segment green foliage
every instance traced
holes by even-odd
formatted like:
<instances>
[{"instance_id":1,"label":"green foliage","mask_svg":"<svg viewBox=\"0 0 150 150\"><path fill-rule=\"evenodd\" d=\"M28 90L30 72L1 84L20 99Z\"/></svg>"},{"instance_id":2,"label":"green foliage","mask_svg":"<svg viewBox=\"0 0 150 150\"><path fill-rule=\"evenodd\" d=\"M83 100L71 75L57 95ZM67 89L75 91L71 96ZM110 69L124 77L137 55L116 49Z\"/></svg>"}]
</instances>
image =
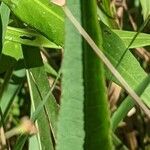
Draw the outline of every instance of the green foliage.
<instances>
[{"instance_id":1,"label":"green foliage","mask_svg":"<svg viewBox=\"0 0 150 150\"><path fill-rule=\"evenodd\" d=\"M23 47L24 58L25 60L25 64L27 71L27 77L30 91L31 95L32 109L35 111L38 106L39 105L41 100L43 100L45 96L48 92L50 90L44 67L42 61L40 54L40 52L38 48L30 47ZM50 150L51 149L53 149L53 143L52 145L51 135L50 131L47 130L51 130L55 139L56 131L56 123L58 107L57 106L56 101L53 96L54 95L50 95L49 99L45 105L44 109L41 111L39 115L37 120L39 132L39 140L38 138L39 144L39 148L42 147L47 149L48 148L51 146ZM37 59L37 60L32 58L33 54ZM43 127L43 123L44 125L44 130Z\"/></svg>"},{"instance_id":2,"label":"green foliage","mask_svg":"<svg viewBox=\"0 0 150 150\"><path fill-rule=\"evenodd\" d=\"M42 47L53 48L56 49L54 48L58 49L62 47L56 45L55 43L51 42L46 38L38 33L37 32L25 29L16 28L10 27L8 27L7 30L5 38L6 41L11 41L22 44L31 46Z\"/></svg>"},{"instance_id":3,"label":"green foliage","mask_svg":"<svg viewBox=\"0 0 150 150\"><path fill-rule=\"evenodd\" d=\"M58 142L56 149L59 150L64 150L62 149L70 150L68 149L77 150L75 149L82 150L83 148L85 135L84 126L84 90L83 81L84 83L83 74L83 69L82 52L83 54L82 47L82 39L80 35L76 30L72 24L70 22L68 18L66 18L65 25L65 30L66 34L65 41L65 47L64 58L62 66L62 72L63 76L62 81L62 96L61 101L62 101L59 118L58 125L58 132L57 136ZM75 5L70 1L67 2L68 7L74 12L74 14L81 23L81 20L80 1L78 0Z\"/></svg>"},{"instance_id":4,"label":"green foliage","mask_svg":"<svg viewBox=\"0 0 150 150\"><path fill-rule=\"evenodd\" d=\"M61 45L62 46L64 42L64 36L63 38L64 33L64 29L63 24L64 24L63 13L61 9L57 6L51 3L46 0L23 0L15 0L11 1L9 0L5 0L2 2L6 3L16 16L22 20L24 22L33 27L42 33L48 38L52 41L56 43L57 45ZM35 7L30 7L33 6Z\"/></svg>"},{"instance_id":5,"label":"green foliage","mask_svg":"<svg viewBox=\"0 0 150 150\"><path fill-rule=\"evenodd\" d=\"M121 149L127 150L128 148L124 145L125 141L121 142L115 133L119 123L124 119L129 111L135 104L129 95L122 101L110 119L110 111L108 105L106 85L106 81L113 81L119 84L117 79L113 77L109 70L104 67L103 64L95 54L93 50L81 36L70 21L70 18L64 17L64 9L52 3L48 0L3 0L0 4L0 103L0 121L1 129L6 133L10 130L14 132L15 137L8 139L11 148L16 150L27 149L31 150L33 149L42 150L46 149L55 150L94 150L98 149L111 150L115 145L115 150L122 144ZM149 77L140 64L137 56L133 55L133 48L146 47L145 51L150 44L150 36L147 32L149 28L148 24L140 33L133 31L126 31L122 29L118 30L119 26L116 22L116 14L115 7L110 7L110 0L97 1L89 0L68 0L66 5L69 9L97 45L109 59L114 66L118 66L117 70L131 87L136 91L146 105L150 108L150 92ZM19 127L21 118L27 115L37 128L38 132L34 135L30 137L30 132L25 132L15 131L16 127ZM149 0L139 0L141 6L137 4L135 8L131 12L136 12L137 7L142 9L140 19L148 22L150 10ZM135 7L135 1L129 1L130 7ZM123 21L123 28L130 25ZM7 145L0 142L0 148ZM135 14L130 15L135 17L135 23L137 18ZM143 120L146 120L144 115L141 115ZM124 56L127 46L129 49ZM6 134L2 141L6 141ZM133 39L133 44L129 45ZM140 116L137 112L137 118ZM59 81L60 74L62 75Z\"/></svg>"},{"instance_id":6,"label":"green foliage","mask_svg":"<svg viewBox=\"0 0 150 150\"><path fill-rule=\"evenodd\" d=\"M140 65L136 58L134 57L130 51L127 51L125 55L117 69L124 78L133 89L136 89L139 84L140 84L141 80L145 80L144 79L147 75L147 74ZM126 47L122 40L106 26L102 23L101 24L102 28L103 40L103 47L105 50L104 52L114 66L116 66L122 55L126 49ZM142 96L143 101L149 106L150 106L149 99L149 94L150 86L148 86L143 93ZM112 75L110 74L108 70L106 70L106 75L108 79L111 79ZM118 81L114 78L112 79L116 82ZM118 43L117 45L114 43Z\"/></svg>"}]
</instances>

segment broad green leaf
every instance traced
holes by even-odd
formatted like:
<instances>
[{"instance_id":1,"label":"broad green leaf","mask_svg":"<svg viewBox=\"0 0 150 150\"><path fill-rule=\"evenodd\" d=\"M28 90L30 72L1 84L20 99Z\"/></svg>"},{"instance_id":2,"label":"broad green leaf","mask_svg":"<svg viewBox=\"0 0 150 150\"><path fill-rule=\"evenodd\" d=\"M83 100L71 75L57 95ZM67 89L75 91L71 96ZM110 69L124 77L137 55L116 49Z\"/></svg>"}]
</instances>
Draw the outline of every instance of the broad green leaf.
<instances>
[{"instance_id":1,"label":"broad green leaf","mask_svg":"<svg viewBox=\"0 0 150 150\"><path fill-rule=\"evenodd\" d=\"M48 39L34 31L29 30L25 29L14 28L12 27L8 27L7 30L5 40L7 41L11 41L26 45L32 46L43 47L52 48L56 48L58 49L62 47L58 46L52 42L48 40Z\"/></svg>"},{"instance_id":2,"label":"broad green leaf","mask_svg":"<svg viewBox=\"0 0 150 150\"><path fill-rule=\"evenodd\" d=\"M27 75L30 92L31 99L32 103L33 110L35 110L43 99L44 99L46 94L48 93L50 89L47 77L45 71L40 54L40 52L38 48L32 47L24 47L24 52L23 50L25 62L27 71ZM43 109L39 115L37 121L39 132L38 138L40 147L42 147L48 149L53 149L53 146L51 138L51 132L52 132L55 139L56 130L56 126L58 107L56 101L53 96L54 95L50 95L48 100L43 108ZM37 59L33 59L33 55L35 58ZM44 130L43 127L43 123L44 125ZM52 146L51 147L51 148L48 147Z\"/></svg>"},{"instance_id":3,"label":"broad green leaf","mask_svg":"<svg viewBox=\"0 0 150 150\"><path fill-rule=\"evenodd\" d=\"M62 46L64 42L64 25L63 12L60 7L57 6L51 3L50 1L46 0L23 0L12 0L14 1L7 0L3 0L4 3L6 3L16 16L21 19L21 20L34 28L39 31L43 34L49 39L53 42L57 44Z\"/></svg>"},{"instance_id":4,"label":"broad green leaf","mask_svg":"<svg viewBox=\"0 0 150 150\"><path fill-rule=\"evenodd\" d=\"M143 16L143 17L145 21L150 14L150 1L148 0L140 0L141 3Z\"/></svg>"},{"instance_id":5,"label":"broad green leaf","mask_svg":"<svg viewBox=\"0 0 150 150\"><path fill-rule=\"evenodd\" d=\"M140 47L149 46L150 44L150 34L143 33L139 33L138 35L130 47L131 48L136 48ZM129 31L117 30L113 30L114 34L115 33L121 38L125 45L127 47L130 43L134 36L135 36L136 32Z\"/></svg>"},{"instance_id":6,"label":"broad green leaf","mask_svg":"<svg viewBox=\"0 0 150 150\"><path fill-rule=\"evenodd\" d=\"M58 124L58 132L57 136L58 142L56 149L59 150L81 150L86 149L90 150L103 148L105 150L112 150L111 143L111 137L109 117L107 102L104 80L104 72L103 67L99 60L89 46L88 47L85 41L83 49L82 44L82 40L81 36L77 31L67 17L66 19L66 26L65 33L66 31L65 42L65 47L64 58L62 68L62 89L61 106ZM100 42L101 38L98 33L99 33L99 27L96 12L96 1L91 0L86 2L83 0L81 4L79 0L75 2L73 1L67 1L67 5L71 11L80 23L83 21L84 26L92 37L100 47ZM82 13L81 10L85 10ZM93 30L87 30L91 28ZM80 19L83 18L83 20Z\"/></svg>"},{"instance_id":7,"label":"broad green leaf","mask_svg":"<svg viewBox=\"0 0 150 150\"><path fill-rule=\"evenodd\" d=\"M56 147L57 150L82 150L83 148L85 135L84 128L84 98L83 75L82 48L82 39L81 37L75 29L68 19L66 19L65 22L65 30L66 34L65 39L65 45L64 58L62 66L62 89L61 104L59 116L58 125L57 139L58 141ZM73 6L72 1L67 1L69 7L77 18L81 22L80 0L77 0Z\"/></svg>"},{"instance_id":8,"label":"broad green leaf","mask_svg":"<svg viewBox=\"0 0 150 150\"><path fill-rule=\"evenodd\" d=\"M142 68L139 63L129 50L127 51L117 70L120 72L120 73L132 88L135 89L140 84L141 80L145 80L144 79L147 75L147 74ZM122 55L126 49L126 47L123 42L115 33L111 31L108 27L101 23L102 30L103 36L103 46L105 50L104 52L110 60L114 66L116 66ZM150 100L149 102L150 97L149 92L150 94L150 84L145 90L142 95L141 97L146 104L150 107ZM111 79L111 74L106 71L106 75L108 79ZM117 82L116 78L115 81Z\"/></svg>"}]
</instances>

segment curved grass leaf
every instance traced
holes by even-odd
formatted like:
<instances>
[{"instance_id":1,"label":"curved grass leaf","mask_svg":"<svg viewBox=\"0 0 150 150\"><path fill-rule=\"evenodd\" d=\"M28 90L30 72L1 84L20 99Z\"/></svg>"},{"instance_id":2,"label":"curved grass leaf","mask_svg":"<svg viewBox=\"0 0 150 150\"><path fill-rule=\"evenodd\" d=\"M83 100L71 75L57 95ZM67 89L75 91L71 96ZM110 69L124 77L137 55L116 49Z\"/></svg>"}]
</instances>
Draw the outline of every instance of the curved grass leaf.
<instances>
[{"instance_id":1,"label":"curved grass leaf","mask_svg":"<svg viewBox=\"0 0 150 150\"><path fill-rule=\"evenodd\" d=\"M64 14L60 7L57 6L51 3L47 0L12 0L14 1L7 0L3 0L3 2L7 4L13 13L24 22L33 27L39 31L43 34L53 42L57 44L62 46L64 42L64 23L63 14ZM35 6L33 7L30 6Z\"/></svg>"},{"instance_id":2,"label":"curved grass leaf","mask_svg":"<svg viewBox=\"0 0 150 150\"><path fill-rule=\"evenodd\" d=\"M140 47L149 46L150 44L150 35L145 33L139 33L138 35L132 44L129 48L136 48ZM133 38L135 36L136 32L129 31L117 30L113 30L113 32L117 34L122 40L124 42L125 46L128 46Z\"/></svg>"}]
</instances>

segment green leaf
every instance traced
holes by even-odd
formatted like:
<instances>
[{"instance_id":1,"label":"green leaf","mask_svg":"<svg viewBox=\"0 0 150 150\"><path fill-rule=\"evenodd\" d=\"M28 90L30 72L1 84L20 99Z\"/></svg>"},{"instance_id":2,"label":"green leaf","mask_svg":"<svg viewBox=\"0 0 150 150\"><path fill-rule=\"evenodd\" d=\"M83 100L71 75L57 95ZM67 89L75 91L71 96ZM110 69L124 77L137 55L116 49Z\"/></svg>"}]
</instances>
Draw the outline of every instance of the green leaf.
<instances>
[{"instance_id":1,"label":"green leaf","mask_svg":"<svg viewBox=\"0 0 150 150\"><path fill-rule=\"evenodd\" d=\"M57 136L58 142L56 149L59 150L81 150L86 149L90 150L103 148L105 150L112 150L111 143L111 138L109 114L108 110L105 85L104 78L104 72L103 67L101 63L89 46L88 47L85 41L83 49L82 44L83 40L75 28L67 17L66 22L66 26L65 47L64 58L62 68L62 89L61 106L58 124L58 132ZM80 4L79 0L75 2L73 1L68 1L67 5L79 22L83 21L85 29L93 29L88 31L88 32L100 47L101 38L99 35L99 27L96 12L96 1L86 1L86 6L84 1ZM83 12L80 11L83 10ZM80 19L83 18L83 20Z\"/></svg>"},{"instance_id":2,"label":"green leaf","mask_svg":"<svg viewBox=\"0 0 150 150\"><path fill-rule=\"evenodd\" d=\"M138 35L132 44L129 48L136 48L140 47L149 46L150 44L150 34L143 33L139 33ZM115 33L121 38L125 45L127 47L130 43L133 38L136 34L137 32L128 31L118 30L113 30L114 34Z\"/></svg>"},{"instance_id":3,"label":"green leaf","mask_svg":"<svg viewBox=\"0 0 150 150\"><path fill-rule=\"evenodd\" d=\"M58 46L52 42L48 40L48 39L36 32L25 29L16 28L12 27L7 27L6 37L5 38L6 40L15 42L26 45L33 46L41 47L52 48L56 48L58 49L62 47ZM134 48L148 46L150 45L150 35L145 33L139 33L138 35L130 47L130 48ZM126 46L128 46L131 41L137 32L130 31L118 30L113 30L113 32L114 32L122 39ZM35 39L32 39L33 38Z\"/></svg>"},{"instance_id":4,"label":"green leaf","mask_svg":"<svg viewBox=\"0 0 150 150\"><path fill-rule=\"evenodd\" d=\"M62 66L62 90L61 103L61 107L59 115L58 126L57 139L58 141L56 147L57 150L81 150L83 149L85 133L84 130L84 94L83 79L83 75L82 48L82 39L78 32L75 30L74 26L70 23L69 19L65 19L65 33L66 31L65 40L65 45L64 58ZM71 4L73 2L71 1L67 1L69 7L75 15L80 22L81 22L81 17L80 4L79 0L75 2L75 5Z\"/></svg>"},{"instance_id":5,"label":"green leaf","mask_svg":"<svg viewBox=\"0 0 150 150\"><path fill-rule=\"evenodd\" d=\"M34 110L39 106L40 102L44 99L46 94L48 93L50 89L47 77L45 71L40 54L40 52L38 48L32 47L22 47L24 48L23 52L27 71L27 76L30 92L31 99L32 103L33 110ZM46 103L38 117L37 121L39 132L38 138L40 147L42 147L46 149L53 149L53 146L51 136L51 132L52 132L55 139L56 131L56 123L57 119L58 107L54 98L52 94L49 96L49 100ZM33 55L35 58L37 59L33 59ZM43 129L43 125L44 123L44 127Z\"/></svg>"},{"instance_id":6,"label":"green leaf","mask_svg":"<svg viewBox=\"0 0 150 150\"><path fill-rule=\"evenodd\" d=\"M139 63L129 50L128 50L117 69L127 82L133 89L137 89L135 88L140 84L141 80L145 80L144 79L147 75L147 74L142 68ZM101 25L103 36L103 46L105 50L104 52L110 60L113 65L115 66L117 65L120 58L126 49L126 47L121 39L105 25L102 22ZM150 97L149 92L150 94L150 84L145 90L142 95L141 97L146 104L150 107L150 103L149 101ZM106 75L108 79L112 79L112 76L106 69ZM115 79L113 79L116 83L118 81Z\"/></svg>"},{"instance_id":7,"label":"green leaf","mask_svg":"<svg viewBox=\"0 0 150 150\"><path fill-rule=\"evenodd\" d=\"M48 40L48 39L38 33L37 32L25 29L16 28L12 27L7 27L7 30L5 40L10 41L11 41L22 44L30 46L43 47L49 48L60 49L61 47Z\"/></svg>"},{"instance_id":8,"label":"green leaf","mask_svg":"<svg viewBox=\"0 0 150 150\"><path fill-rule=\"evenodd\" d=\"M7 0L3 0L4 3L6 3L16 16L21 19L21 20L34 28L39 31L43 34L50 40L58 45L60 45L62 46L64 42L64 18L63 20L64 15L62 14L64 14L60 7L57 6L51 3L47 0L12 0L14 1Z\"/></svg>"}]
</instances>

